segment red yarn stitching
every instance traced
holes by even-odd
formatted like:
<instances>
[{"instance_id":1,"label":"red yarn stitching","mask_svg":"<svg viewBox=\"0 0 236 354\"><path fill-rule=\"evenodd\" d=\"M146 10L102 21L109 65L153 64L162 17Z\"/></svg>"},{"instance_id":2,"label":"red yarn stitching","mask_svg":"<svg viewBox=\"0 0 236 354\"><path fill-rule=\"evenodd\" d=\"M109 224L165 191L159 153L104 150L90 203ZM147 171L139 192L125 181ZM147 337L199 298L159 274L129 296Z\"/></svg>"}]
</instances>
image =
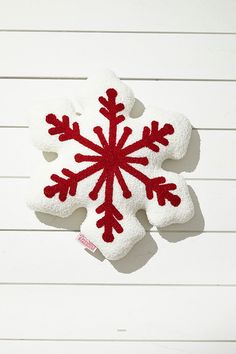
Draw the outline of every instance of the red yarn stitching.
<instances>
[{"instance_id":1,"label":"red yarn stitching","mask_svg":"<svg viewBox=\"0 0 236 354\"><path fill-rule=\"evenodd\" d=\"M68 116L63 115L61 121L53 114L46 115L46 122L54 126L48 130L50 135L58 135L59 141L75 140L80 144L88 148L98 155L90 155L76 154L74 158L77 163L84 162L94 162L94 164L79 172L75 173L65 168L62 169L62 174L66 177L61 177L55 174L51 175L51 179L55 184L44 188L44 193L46 197L51 198L58 194L59 200L63 202L67 199L68 195L75 196L79 182L88 177L101 170L102 171L94 187L89 193L89 197L93 200L97 199L101 189L105 183L105 195L104 202L96 208L96 213L104 215L97 222L97 228L104 228L103 237L104 242L112 242L114 239L113 230L120 234L124 231L120 221L124 218L123 216L115 206L113 202L113 192L114 180L116 179L123 193L124 198L130 198L132 194L122 174L122 169L145 185L147 198L152 199L155 192L159 206L164 206L168 200L175 207L179 205L181 201L180 197L171 193L177 186L173 183L165 183L166 179L163 176L151 179L131 165L134 164L148 166L148 161L147 157L134 157L129 155L143 148L148 148L155 152L159 152L159 146L154 143L158 143L166 147L169 143L166 136L174 133L174 129L172 125L166 124L159 130L159 123L155 121L151 121L151 128L144 126L141 139L129 145L125 146L128 138L132 133L132 129L128 127L124 127L121 136L117 142L117 126L126 118L118 113L124 110L124 104L116 102L117 92L114 88L109 88L106 92L107 98L101 96L98 99L102 106L99 111L109 122L109 132L108 141L104 135L102 127L98 126L94 128L94 132L97 136L101 145L96 144L82 135L81 136L79 125L76 121L70 128L70 121Z\"/></svg>"}]
</instances>

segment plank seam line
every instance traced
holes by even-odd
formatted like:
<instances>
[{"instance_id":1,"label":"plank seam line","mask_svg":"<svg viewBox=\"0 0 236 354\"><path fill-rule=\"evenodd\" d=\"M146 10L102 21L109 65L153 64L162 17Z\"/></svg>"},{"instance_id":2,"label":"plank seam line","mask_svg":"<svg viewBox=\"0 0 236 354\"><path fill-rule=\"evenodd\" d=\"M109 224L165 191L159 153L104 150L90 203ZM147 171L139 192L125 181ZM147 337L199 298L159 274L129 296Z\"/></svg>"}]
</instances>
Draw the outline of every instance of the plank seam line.
<instances>
[{"instance_id":1,"label":"plank seam line","mask_svg":"<svg viewBox=\"0 0 236 354\"><path fill-rule=\"evenodd\" d=\"M220 128L208 127L204 128L198 127L192 127L192 130L201 131L236 131L236 128ZM29 127L29 125L0 125L0 129L28 129Z\"/></svg>"},{"instance_id":2,"label":"plank seam line","mask_svg":"<svg viewBox=\"0 0 236 354\"><path fill-rule=\"evenodd\" d=\"M236 82L236 79L230 79L214 78L210 79L204 78L152 78L146 77L148 78L142 77L120 77L121 80L130 81L171 81L192 82ZM88 76L9 76L5 75L1 76L0 74L0 80L2 79L13 80L11 79L23 80L21 79L28 80L87 80Z\"/></svg>"},{"instance_id":3,"label":"plank seam line","mask_svg":"<svg viewBox=\"0 0 236 354\"><path fill-rule=\"evenodd\" d=\"M145 229L146 232L157 233L163 233L161 234L168 233L183 233L196 234L196 236L200 233L211 233L222 234L220 233L229 234L235 234L236 230L160 230L155 230ZM72 229L74 230L68 229L34 229L6 228L2 228L1 227L0 232L12 232L16 231L21 232L53 232L51 233L60 232L64 233L69 232L71 233L76 232L80 232L80 229Z\"/></svg>"},{"instance_id":4,"label":"plank seam line","mask_svg":"<svg viewBox=\"0 0 236 354\"><path fill-rule=\"evenodd\" d=\"M221 35L225 36L229 35L235 35L236 33L236 32L231 32L209 31L156 31L148 30L144 31L134 30L87 30L65 29L15 29L1 28L0 31L2 33L77 33L100 34L138 34L136 35L142 34L146 35L147 34L167 35Z\"/></svg>"},{"instance_id":5,"label":"plank seam line","mask_svg":"<svg viewBox=\"0 0 236 354\"><path fill-rule=\"evenodd\" d=\"M5 338L0 338L0 341L26 341L35 342L39 341L46 342L131 342L138 343L142 342L146 343L150 342L165 343L215 343L236 343L236 339L229 340L225 339L219 340L218 339L204 340L198 339L200 340L192 339L187 340L181 339L178 340L174 339L105 339L107 338L101 339L92 339L94 338L88 339L79 339L73 338L69 339L65 338L11 338L3 337Z\"/></svg>"},{"instance_id":6,"label":"plank seam line","mask_svg":"<svg viewBox=\"0 0 236 354\"><path fill-rule=\"evenodd\" d=\"M0 282L0 286L76 286L74 287L80 286L107 287L119 286L122 287L236 287L236 284L200 284L196 283L190 284L182 283L178 284L172 283L174 284L168 283L167 284L161 283L86 283L58 282L6 282Z\"/></svg>"},{"instance_id":7,"label":"plank seam line","mask_svg":"<svg viewBox=\"0 0 236 354\"><path fill-rule=\"evenodd\" d=\"M209 181L226 182L235 182L236 180L236 178L211 178L191 177L185 177L184 179L187 181ZM30 176L23 176L6 175L2 175L1 177L0 175L0 180L3 179L30 179Z\"/></svg>"}]
</instances>

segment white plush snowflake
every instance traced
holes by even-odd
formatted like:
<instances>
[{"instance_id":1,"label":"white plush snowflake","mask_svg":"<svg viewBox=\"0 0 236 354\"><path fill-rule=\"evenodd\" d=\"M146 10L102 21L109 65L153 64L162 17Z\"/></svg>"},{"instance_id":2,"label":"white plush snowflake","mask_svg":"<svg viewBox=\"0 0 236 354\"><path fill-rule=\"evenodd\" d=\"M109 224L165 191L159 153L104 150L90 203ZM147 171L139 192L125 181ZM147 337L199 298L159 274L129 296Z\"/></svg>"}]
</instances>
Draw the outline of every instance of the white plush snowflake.
<instances>
[{"instance_id":1,"label":"white plush snowflake","mask_svg":"<svg viewBox=\"0 0 236 354\"><path fill-rule=\"evenodd\" d=\"M67 216L79 207L86 207L89 213L81 227L83 234L99 248L106 258L114 260L123 257L137 241L141 239L145 233L143 228L138 221L135 215L138 209L146 209L148 218L151 224L159 226L165 226L173 222L185 222L193 215L193 208L186 184L181 176L161 170L161 164L167 158L181 158L186 151L191 132L191 126L186 118L177 114L155 110L146 110L143 116L137 119L130 118L129 114L134 102L134 97L130 89L110 72L88 80L83 101L83 113L79 118L70 104L63 102L39 106L31 121L31 126L35 142L44 151L56 151L59 155L57 160L49 164L44 175L40 174L35 178L38 185L34 185L30 205L34 210L46 212L60 216Z\"/></svg>"}]
</instances>

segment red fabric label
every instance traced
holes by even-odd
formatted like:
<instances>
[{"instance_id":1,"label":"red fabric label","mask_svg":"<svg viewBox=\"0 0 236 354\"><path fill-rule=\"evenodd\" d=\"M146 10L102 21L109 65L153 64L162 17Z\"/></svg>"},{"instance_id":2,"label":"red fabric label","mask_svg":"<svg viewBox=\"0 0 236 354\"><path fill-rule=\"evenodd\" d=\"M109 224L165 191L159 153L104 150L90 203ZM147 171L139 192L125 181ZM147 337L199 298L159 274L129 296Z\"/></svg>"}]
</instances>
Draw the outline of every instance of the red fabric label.
<instances>
[{"instance_id":1,"label":"red fabric label","mask_svg":"<svg viewBox=\"0 0 236 354\"><path fill-rule=\"evenodd\" d=\"M97 249L97 247L82 234L80 233L77 238L77 239L84 247L88 249L94 253Z\"/></svg>"}]
</instances>

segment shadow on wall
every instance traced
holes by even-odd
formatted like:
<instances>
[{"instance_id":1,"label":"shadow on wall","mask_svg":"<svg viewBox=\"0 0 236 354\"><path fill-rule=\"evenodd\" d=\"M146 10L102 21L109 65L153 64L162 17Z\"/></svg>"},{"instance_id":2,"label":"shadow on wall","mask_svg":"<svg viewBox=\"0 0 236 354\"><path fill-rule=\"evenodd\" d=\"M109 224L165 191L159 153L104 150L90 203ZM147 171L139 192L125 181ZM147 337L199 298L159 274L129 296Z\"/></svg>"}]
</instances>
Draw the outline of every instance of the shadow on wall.
<instances>
[{"instance_id":1,"label":"shadow on wall","mask_svg":"<svg viewBox=\"0 0 236 354\"><path fill-rule=\"evenodd\" d=\"M204 229L204 220L197 197L191 186L189 186L189 191L194 204L195 210L195 214L193 218L188 222L184 224L172 224L171 226L164 228L158 230L158 232L153 232L151 237L150 230L154 228L148 221L145 211L141 210L137 213L137 217L142 225L144 226L147 231L146 236L139 242L132 249L127 256L118 261L110 262L116 270L122 273L130 273L135 271L139 269L145 265L152 257L158 250L156 242L152 236L158 236L158 234L168 241L171 242L178 242L190 237L193 237L201 234Z\"/></svg>"},{"instance_id":2,"label":"shadow on wall","mask_svg":"<svg viewBox=\"0 0 236 354\"><path fill-rule=\"evenodd\" d=\"M158 248L156 243L149 231L156 231L152 225L148 221L145 211L142 210L137 213L137 217L142 225L144 226L147 232L145 237L134 246L127 256L120 260L110 262L117 271L123 273L131 273L141 268L151 259L153 255L157 253ZM195 215L190 221L184 224L175 224L165 228L158 230L160 236L161 236L170 242L178 242L190 237L200 235L204 229L204 219L200 207L198 199L193 189L189 185L189 191L195 207ZM180 160L166 160L163 165L163 168L177 173L194 171L198 163L200 156L200 137L197 130L193 130L190 141L188 151L184 158ZM80 227L86 216L86 208L80 208L67 218L62 218L38 212L34 213L39 220L39 221L47 225L67 230L79 230ZM137 100L131 114L133 118L139 117L144 112L144 107L141 101ZM104 262L104 256L97 250L94 254L87 250L86 251L99 260ZM152 233L158 235L157 231Z\"/></svg>"}]
</instances>

